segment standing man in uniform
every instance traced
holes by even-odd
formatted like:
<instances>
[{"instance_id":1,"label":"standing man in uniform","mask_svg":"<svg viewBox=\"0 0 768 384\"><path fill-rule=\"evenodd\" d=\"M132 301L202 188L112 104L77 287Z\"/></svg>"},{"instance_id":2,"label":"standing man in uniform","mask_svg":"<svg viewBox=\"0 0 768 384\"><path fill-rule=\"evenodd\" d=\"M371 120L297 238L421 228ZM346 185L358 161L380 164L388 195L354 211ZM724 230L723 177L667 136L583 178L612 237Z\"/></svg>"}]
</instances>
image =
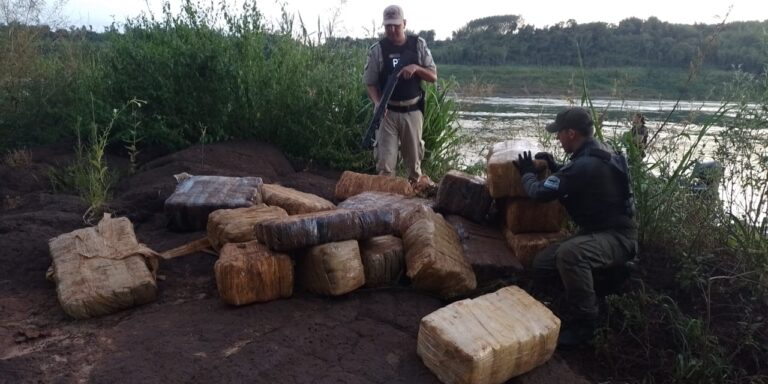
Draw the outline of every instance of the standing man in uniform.
<instances>
[{"instance_id":1,"label":"standing man in uniform","mask_svg":"<svg viewBox=\"0 0 768 384\"><path fill-rule=\"evenodd\" d=\"M549 247L536 256L533 263L534 275L534 290L539 290L553 283L550 279L559 277L565 289L572 318L565 318L558 343L562 347L572 347L587 343L592 339L597 324L598 306L594 287L593 270L623 266L635 256L637 245L637 225L634 219L634 205L626 161L623 156L616 153L593 137L594 131L593 121L588 111L582 108L570 108L557 114L555 121L546 127L547 132L556 133L564 151L571 155L569 162L562 166L557 164L550 153L539 153L534 157L546 160L553 175L542 181L538 181L530 152L520 155L518 162L524 187L530 197L539 202L551 201L557 199L563 204L572 220L580 228L576 235Z\"/></svg>"},{"instance_id":2,"label":"standing man in uniform","mask_svg":"<svg viewBox=\"0 0 768 384\"><path fill-rule=\"evenodd\" d=\"M368 54L363 79L369 97L377 108L381 99L381 93L386 83L388 76L401 59L414 58L413 63L406 66L400 71L400 78L387 106L387 111L376 134L376 146L374 150L377 172L382 175L394 175L397 162L399 145L409 181L415 183L421 178L421 164L424 154L424 144L422 140L423 112L423 100L424 94L420 81L436 82L437 78L436 66L424 39L417 36L405 36L406 23L402 8L394 4L384 9L383 22L386 37L371 47Z\"/></svg>"}]
</instances>

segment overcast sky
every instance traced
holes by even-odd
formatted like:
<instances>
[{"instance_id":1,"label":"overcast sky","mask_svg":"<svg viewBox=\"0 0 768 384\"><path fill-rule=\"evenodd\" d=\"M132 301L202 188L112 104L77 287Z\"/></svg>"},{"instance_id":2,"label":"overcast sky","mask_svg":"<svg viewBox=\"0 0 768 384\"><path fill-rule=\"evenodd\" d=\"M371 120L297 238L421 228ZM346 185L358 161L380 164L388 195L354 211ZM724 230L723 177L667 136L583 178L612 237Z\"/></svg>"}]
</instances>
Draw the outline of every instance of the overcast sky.
<instances>
[{"instance_id":1,"label":"overcast sky","mask_svg":"<svg viewBox=\"0 0 768 384\"><path fill-rule=\"evenodd\" d=\"M768 0L634 0L630 1L622 0L491 0L451 1L425 0L392 2L394 0L286 0L287 8L294 13L300 13L306 23L316 27L318 15L325 25L336 17L335 31L336 35L366 36L375 23L379 33L383 8L394 3L403 7L409 30L435 30L439 39L450 37L451 33L473 19L494 15L511 14L522 15L526 23L541 27L572 19L580 23L599 21L616 23L625 18L634 16L644 19L654 15L662 20L677 23L718 23L730 11L727 21L754 20L768 20ZM69 25L90 25L99 32L114 19L119 22L149 9L156 13L161 9L162 0L129 0L115 1L93 0L68 0L64 13ZM256 3L269 20L276 20L280 14L280 4L274 0L261 0ZM243 0L226 0L237 9ZM179 0L170 0L174 10L178 9Z\"/></svg>"}]
</instances>

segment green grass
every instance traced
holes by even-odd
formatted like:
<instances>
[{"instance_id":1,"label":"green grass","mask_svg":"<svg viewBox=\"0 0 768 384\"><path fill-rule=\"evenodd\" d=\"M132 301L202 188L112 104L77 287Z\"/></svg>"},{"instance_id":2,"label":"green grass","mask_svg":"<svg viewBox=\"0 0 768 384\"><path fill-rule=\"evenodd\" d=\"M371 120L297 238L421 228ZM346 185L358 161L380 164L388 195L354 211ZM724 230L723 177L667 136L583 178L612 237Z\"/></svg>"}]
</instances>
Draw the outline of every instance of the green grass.
<instances>
[{"instance_id":1,"label":"green grass","mask_svg":"<svg viewBox=\"0 0 768 384\"><path fill-rule=\"evenodd\" d=\"M581 96L581 76L579 67L487 66L439 65L439 72L442 77L454 76L459 83L459 93L473 88L473 83L483 83L492 85L495 94L506 96L570 96L577 99ZM622 67L620 68L590 68L586 75L592 97L604 97L658 99L677 99L690 72L677 68L656 68ZM683 99L695 99L699 100L712 99L719 100L721 95L715 92L732 79L733 73L729 71L717 70L705 70L700 73L696 82L683 93Z\"/></svg>"}]
</instances>

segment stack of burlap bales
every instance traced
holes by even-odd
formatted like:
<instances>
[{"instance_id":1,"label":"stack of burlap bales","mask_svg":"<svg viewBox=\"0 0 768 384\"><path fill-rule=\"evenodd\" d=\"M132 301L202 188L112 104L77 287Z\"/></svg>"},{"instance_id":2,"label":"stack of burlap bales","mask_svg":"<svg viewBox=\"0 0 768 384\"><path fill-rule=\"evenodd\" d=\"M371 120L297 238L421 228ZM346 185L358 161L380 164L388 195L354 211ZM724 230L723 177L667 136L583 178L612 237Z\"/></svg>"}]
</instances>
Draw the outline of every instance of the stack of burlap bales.
<instances>
[{"instance_id":1,"label":"stack of burlap bales","mask_svg":"<svg viewBox=\"0 0 768 384\"><path fill-rule=\"evenodd\" d=\"M338 206L358 212L364 212L373 208L387 210L392 213L393 234L400 237L401 241L390 238L364 242L364 269L376 274L371 284L378 285L397 278L403 271L395 272L400 265L405 267L405 274L409 277L414 288L434 294L445 299L451 299L469 294L476 286L474 272L464 256L460 241L453 227L440 215L435 213L427 200L411 197L415 194L406 179L358 174L351 172L344 172L336 187L336 198L346 200ZM404 255L404 262L397 259Z\"/></svg>"},{"instance_id":2,"label":"stack of burlap bales","mask_svg":"<svg viewBox=\"0 0 768 384\"><path fill-rule=\"evenodd\" d=\"M505 242L503 234L497 226L491 225L493 221L494 202L491 196L485 178L471 175L454 170L447 173L440 181L436 197L435 210L445 215L457 233L466 258L472 267L477 279L483 282L500 278L504 279L508 278L515 272L520 270L521 266L511 254Z\"/></svg>"},{"instance_id":3,"label":"stack of burlap bales","mask_svg":"<svg viewBox=\"0 0 768 384\"><path fill-rule=\"evenodd\" d=\"M241 305L290 297L293 293L295 278L294 265L296 256L313 246L326 242L340 240L338 233L349 233L353 236L371 236L362 232L360 215L353 217L337 210L333 203L317 196L274 184L263 184L260 178L243 178L212 176L186 176L180 178L175 192L166 202L166 212L171 228L190 230L198 229L200 221L206 220L207 237L210 244L220 256L213 267L220 296L228 304ZM381 217L365 218L377 225L365 230L388 233L387 225L379 222ZM274 223L270 225L262 225L268 222Z\"/></svg>"},{"instance_id":4,"label":"stack of burlap bales","mask_svg":"<svg viewBox=\"0 0 768 384\"><path fill-rule=\"evenodd\" d=\"M526 151L530 151L534 154L541 150L540 146L528 140L513 140L498 143L492 146L488 156L487 168L489 189L491 196L500 200L505 237L516 258L526 267L530 267L536 254L553 242L563 238L562 229L565 218L564 210L558 201L543 203L534 202L523 188L519 171L515 165L519 155ZM534 160L539 180L543 180L550 175L546 161L540 160Z\"/></svg>"},{"instance_id":5,"label":"stack of burlap bales","mask_svg":"<svg viewBox=\"0 0 768 384\"><path fill-rule=\"evenodd\" d=\"M455 232L442 216L434 213L429 200L417 198L413 189L406 179L345 172L337 183L335 193L339 206L313 195L276 185L262 184L260 178L236 178L188 175L180 180L176 192L166 201L166 211L173 228L189 230L197 229L202 218L207 219L208 241L220 255L215 267L218 290L224 302L237 305L271 300L291 296L294 282L312 292L325 295L342 295L364 286L378 286L395 283L407 274L414 287L448 299L467 295L476 285L472 269L464 258L461 245ZM209 193L205 187L216 190L216 194Z\"/></svg>"}]
</instances>

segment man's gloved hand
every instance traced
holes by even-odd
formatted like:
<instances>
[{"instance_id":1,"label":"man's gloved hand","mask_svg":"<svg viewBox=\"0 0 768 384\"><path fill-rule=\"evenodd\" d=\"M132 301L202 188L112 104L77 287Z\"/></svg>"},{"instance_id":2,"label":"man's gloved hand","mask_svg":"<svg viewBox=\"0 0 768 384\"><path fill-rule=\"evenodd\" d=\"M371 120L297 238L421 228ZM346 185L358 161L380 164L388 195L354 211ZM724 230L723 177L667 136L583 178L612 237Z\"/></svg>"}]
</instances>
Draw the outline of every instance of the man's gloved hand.
<instances>
[{"instance_id":1,"label":"man's gloved hand","mask_svg":"<svg viewBox=\"0 0 768 384\"><path fill-rule=\"evenodd\" d=\"M518 160L515 164L520 172L521 176L526 173L537 173L534 165L532 156L530 151L526 151L522 154L518 155Z\"/></svg>"},{"instance_id":2,"label":"man's gloved hand","mask_svg":"<svg viewBox=\"0 0 768 384\"><path fill-rule=\"evenodd\" d=\"M536 159L540 160L544 160L547 162L549 170L553 173L557 171L559 167L555 160L553 155L551 153L547 152L539 152L533 157Z\"/></svg>"}]
</instances>

